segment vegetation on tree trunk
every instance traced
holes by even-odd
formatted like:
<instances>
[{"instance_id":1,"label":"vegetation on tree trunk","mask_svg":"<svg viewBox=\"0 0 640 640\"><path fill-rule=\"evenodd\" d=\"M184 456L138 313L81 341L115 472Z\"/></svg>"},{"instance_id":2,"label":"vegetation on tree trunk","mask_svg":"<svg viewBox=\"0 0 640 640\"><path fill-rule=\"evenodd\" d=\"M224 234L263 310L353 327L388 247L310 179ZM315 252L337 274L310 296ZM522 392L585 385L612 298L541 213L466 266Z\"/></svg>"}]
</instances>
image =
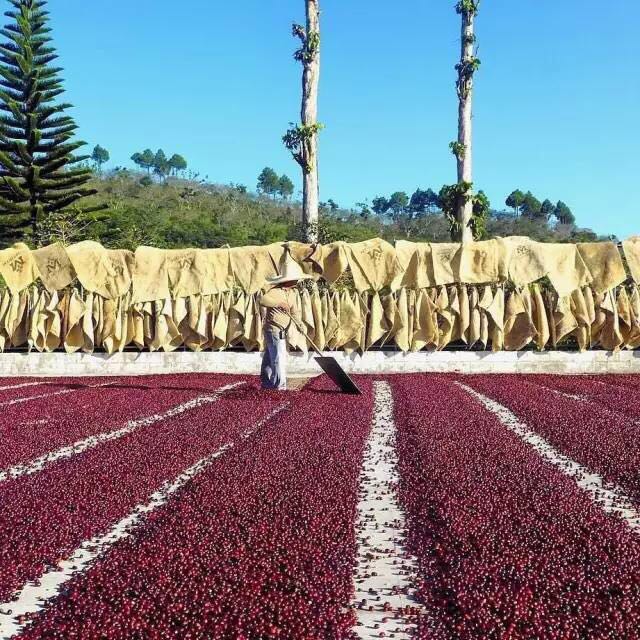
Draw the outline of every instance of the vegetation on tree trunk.
<instances>
[{"instance_id":1,"label":"vegetation on tree trunk","mask_svg":"<svg viewBox=\"0 0 640 640\"><path fill-rule=\"evenodd\" d=\"M283 142L302 169L303 187L303 223L306 239L310 241L317 240L319 201L318 160L318 133L324 126L317 121L318 101L318 90L320 67L320 49L319 0L306 0L306 27L294 23L292 30L293 35L300 40L301 46L294 54L294 58L303 65L301 120L301 124L290 123L290 127L283 137Z\"/></svg>"},{"instance_id":2,"label":"vegetation on tree trunk","mask_svg":"<svg viewBox=\"0 0 640 640\"><path fill-rule=\"evenodd\" d=\"M92 174L90 168L77 166L90 157L73 155L85 142L72 140L77 127L73 119L64 113L72 105L55 101L64 91L60 75L61 69L51 64L58 58L50 42L49 13L45 10L46 0L8 0L14 8L4 14L12 20L0 32L5 40L0 45L0 219L2 223L0 239L6 242L19 239L27 234L30 226L32 241L37 242L39 224L49 216L66 215L85 215L106 208L100 204L83 208L75 204L82 198L95 194L96 190L85 186Z\"/></svg>"}]
</instances>

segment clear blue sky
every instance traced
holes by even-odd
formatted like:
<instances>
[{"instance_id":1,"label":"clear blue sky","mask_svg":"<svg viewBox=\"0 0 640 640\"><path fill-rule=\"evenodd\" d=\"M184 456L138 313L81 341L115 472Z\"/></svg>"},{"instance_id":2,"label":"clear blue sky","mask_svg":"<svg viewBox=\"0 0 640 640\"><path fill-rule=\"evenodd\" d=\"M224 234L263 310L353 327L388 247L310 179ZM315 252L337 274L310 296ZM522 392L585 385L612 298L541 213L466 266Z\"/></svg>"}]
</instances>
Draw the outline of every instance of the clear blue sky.
<instances>
[{"instance_id":1,"label":"clear blue sky","mask_svg":"<svg viewBox=\"0 0 640 640\"><path fill-rule=\"evenodd\" d=\"M298 170L281 143L281 135L299 113L300 70L292 58L291 21L303 21L303 0L188 0L51 0L52 24L81 136L93 146L97 142L110 149L113 164L130 164L131 153L149 146L183 154L194 168L218 183L241 182L253 189L260 170L267 164L299 181ZM637 34L637 0L484 0L478 22L481 68L477 78L475 110L475 182L499 209L512 188L530 189L540 198L563 199L572 207L581 225L622 236L640 232L639 178L640 40ZM458 55L459 21L451 0L322 0L323 37L320 118L327 126L321 137L321 196L347 207L364 198L455 182L455 164L447 145L456 135L456 102L453 66Z\"/></svg>"}]
</instances>

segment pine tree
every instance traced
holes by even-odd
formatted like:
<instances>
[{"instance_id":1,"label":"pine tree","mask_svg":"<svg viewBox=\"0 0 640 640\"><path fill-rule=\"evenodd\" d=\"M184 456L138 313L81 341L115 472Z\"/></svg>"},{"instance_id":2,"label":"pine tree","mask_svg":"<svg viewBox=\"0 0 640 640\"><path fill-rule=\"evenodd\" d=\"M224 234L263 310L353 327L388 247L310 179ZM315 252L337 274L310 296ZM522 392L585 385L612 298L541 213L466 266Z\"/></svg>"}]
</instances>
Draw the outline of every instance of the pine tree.
<instances>
[{"instance_id":1,"label":"pine tree","mask_svg":"<svg viewBox=\"0 0 640 640\"><path fill-rule=\"evenodd\" d=\"M13 21L0 31L5 40L0 46L0 239L11 240L25 234L26 228L30 226L33 239L37 238L39 222L49 216L59 214L72 209L74 213L81 215L104 209L103 205L81 208L75 203L82 198L95 194L96 190L84 186L91 177L91 169L76 166L89 157L73 155L85 142L72 140L77 127L71 116L64 114L72 105L55 101L64 91L60 76L61 68L51 65L58 57L50 43L49 12L45 10L46 0L8 0L14 8L4 14Z\"/></svg>"}]
</instances>

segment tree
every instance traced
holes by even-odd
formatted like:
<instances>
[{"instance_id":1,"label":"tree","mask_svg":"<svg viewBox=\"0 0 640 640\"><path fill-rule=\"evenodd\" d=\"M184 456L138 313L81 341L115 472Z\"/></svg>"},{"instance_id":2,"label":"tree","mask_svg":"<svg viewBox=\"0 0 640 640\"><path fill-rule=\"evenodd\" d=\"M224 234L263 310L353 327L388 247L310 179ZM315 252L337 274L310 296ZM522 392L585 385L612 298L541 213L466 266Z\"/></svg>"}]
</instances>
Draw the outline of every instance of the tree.
<instances>
[{"instance_id":1,"label":"tree","mask_svg":"<svg viewBox=\"0 0 640 640\"><path fill-rule=\"evenodd\" d=\"M93 150L91 158L97 166L100 172L103 164L109 161L110 155L108 151L104 148L99 145L96 145Z\"/></svg>"},{"instance_id":2,"label":"tree","mask_svg":"<svg viewBox=\"0 0 640 640\"><path fill-rule=\"evenodd\" d=\"M391 210L394 220L397 220L406 210L409 203L409 199L408 195L404 192L397 191L393 193L390 197L388 203L388 208Z\"/></svg>"},{"instance_id":3,"label":"tree","mask_svg":"<svg viewBox=\"0 0 640 640\"><path fill-rule=\"evenodd\" d=\"M77 126L71 116L64 114L71 104L55 101L64 92L61 68L51 65L58 57L50 43L49 13L45 10L47 0L8 0L14 8L4 14L12 20L1 32L5 39L0 45L0 214L9 229L4 233L5 239L18 239L30 225L33 238L37 238L39 221L52 213L63 212L73 206L81 214L104 209L103 205L82 208L75 203L87 196L95 194L97 190L85 187L92 174L91 168L77 166L79 162L87 160L88 156L76 156L75 152L86 143L73 140Z\"/></svg>"},{"instance_id":4,"label":"tree","mask_svg":"<svg viewBox=\"0 0 640 640\"><path fill-rule=\"evenodd\" d=\"M541 213L544 218L548 221L553 214L555 210L555 206L549 199L545 199L541 206Z\"/></svg>"},{"instance_id":5,"label":"tree","mask_svg":"<svg viewBox=\"0 0 640 640\"><path fill-rule=\"evenodd\" d=\"M519 216L520 208L524 201L524 194L520 189L516 189L509 195L505 201L505 205L513 209L515 216Z\"/></svg>"},{"instance_id":6,"label":"tree","mask_svg":"<svg viewBox=\"0 0 640 640\"><path fill-rule=\"evenodd\" d=\"M418 188L411 196L408 207L409 211L415 218L422 214L426 213L429 204L429 200L427 192Z\"/></svg>"},{"instance_id":7,"label":"tree","mask_svg":"<svg viewBox=\"0 0 640 640\"><path fill-rule=\"evenodd\" d=\"M171 158L169 159L168 164L170 171L173 172L173 175L177 175L178 172L182 172L186 170L188 165L184 157L178 154L173 154Z\"/></svg>"},{"instance_id":8,"label":"tree","mask_svg":"<svg viewBox=\"0 0 640 640\"><path fill-rule=\"evenodd\" d=\"M456 85L459 103L458 112L458 137L456 142L451 143L451 149L457 160L458 190L454 203L455 207L455 216L452 227L453 234L463 243L473 239L471 230L473 210L472 134L472 115L473 81L474 75L480 65L480 61L476 56L475 46L476 38L474 31L480 0L459 0L456 5L456 11L461 17L461 57L456 69L458 76Z\"/></svg>"},{"instance_id":9,"label":"tree","mask_svg":"<svg viewBox=\"0 0 640 640\"><path fill-rule=\"evenodd\" d=\"M258 177L257 190L262 194L274 196L277 194L279 187L280 179L275 171L269 167L265 167Z\"/></svg>"},{"instance_id":10,"label":"tree","mask_svg":"<svg viewBox=\"0 0 640 640\"><path fill-rule=\"evenodd\" d=\"M372 209L376 215L381 216L385 215L389 209L390 205L389 201L385 197L379 196L372 200Z\"/></svg>"},{"instance_id":11,"label":"tree","mask_svg":"<svg viewBox=\"0 0 640 640\"><path fill-rule=\"evenodd\" d=\"M521 214L529 218L534 219L542 217L542 203L533 195L531 191L528 191L524 196L522 205L521 206Z\"/></svg>"},{"instance_id":12,"label":"tree","mask_svg":"<svg viewBox=\"0 0 640 640\"><path fill-rule=\"evenodd\" d=\"M294 185L290 178L284 174L279 178L278 183L277 192L283 199L287 200L294 192Z\"/></svg>"},{"instance_id":13,"label":"tree","mask_svg":"<svg viewBox=\"0 0 640 640\"><path fill-rule=\"evenodd\" d=\"M146 169L148 174L150 174L152 168L154 167L155 155L151 149L146 149L141 153L137 152L132 155L131 160L142 169Z\"/></svg>"},{"instance_id":14,"label":"tree","mask_svg":"<svg viewBox=\"0 0 640 640\"><path fill-rule=\"evenodd\" d=\"M306 27L295 23L292 28L293 35L300 40L301 46L295 53L294 58L303 65L301 113L301 124L296 125L292 123L282 140L302 169L303 185L303 205L302 218L306 239L311 242L317 241L317 233L319 206L318 149L318 134L323 126L317 121L318 109L318 90L320 70L320 15L319 0L305 0L306 12Z\"/></svg>"},{"instance_id":15,"label":"tree","mask_svg":"<svg viewBox=\"0 0 640 640\"><path fill-rule=\"evenodd\" d=\"M574 215L570 208L563 201L558 201L555 207L553 216L554 215L560 224L564 224L571 225L575 224L576 219Z\"/></svg>"},{"instance_id":16,"label":"tree","mask_svg":"<svg viewBox=\"0 0 640 640\"><path fill-rule=\"evenodd\" d=\"M162 182L166 182L166 178L169 174L171 169L169 165L169 162L164 151L159 148L154 157L153 165L154 173L159 177Z\"/></svg>"}]
</instances>

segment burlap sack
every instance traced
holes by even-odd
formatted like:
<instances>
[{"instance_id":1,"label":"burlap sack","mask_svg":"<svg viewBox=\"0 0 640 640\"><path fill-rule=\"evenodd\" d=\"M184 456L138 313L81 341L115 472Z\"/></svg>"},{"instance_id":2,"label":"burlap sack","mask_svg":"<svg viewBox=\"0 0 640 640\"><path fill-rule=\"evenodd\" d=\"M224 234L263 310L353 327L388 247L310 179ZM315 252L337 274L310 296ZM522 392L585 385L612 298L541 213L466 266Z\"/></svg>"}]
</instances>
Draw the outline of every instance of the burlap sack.
<instances>
[{"instance_id":1,"label":"burlap sack","mask_svg":"<svg viewBox=\"0 0 640 640\"><path fill-rule=\"evenodd\" d=\"M458 282L472 284L495 283L506 280L508 276L507 251L505 244L495 240L464 243L460 249L459 272L454 274Z\"/></svg>"},{"instance_id":2,"label":"burlap sack","mask_svg":"<svg viewBox=\"0 0 640 640\"><path fill-rule=\"evenodd\" d=\"M390 286L393 281L402 274L403 270L397 257L394 247L387 242L379 238L366 241L345 245L349 264L357 291L362 292L370 290L378 291Z\"/></svg>"},{"instance_id":3,"label":"burlap sack","mask_svg":"<svg viewBox=\"0 0 640 640\"><path fill-rule=\"evenodd\" d=\"M338 346L352 350L356 350L362 346L360 343L363 325L359 300L356 296L352 296L347 290L341 292L340 297L340 309L339 324L336 341Z\"/></svg>"},{"instance_id":4,"label":"burlap sack","mask_svg":"<svg viewBox=\"0 0 640 640\"><path fill-rule=\"evenodd\" d=\"M535 342L537 349L541 351L545 349L551 337L551 333L547 311L544 299L538 284L534 283L530 287L532 303L532 320L536 331Z\"/></svg>"},{"instance_id":5,"label":"burlap sack","mask_svg":"<svg viewBox=\"0 0 640 640\"><path fill-rule=\"evenodd\" d=\"M620 334L622 338L622 346L627 346L634 330L634 326L630 301L626 290L624 287L620 287L617 292L616 302L616 306L618 314Z\"/></svg>"},{"instance_id":6,"label":"burlap sack","mask_svg":"<svg viewBox=\"0 0 640 640\"><path fill-rule=\"evenodd\" d=\"M479 293L477 287L474 286L469 288L468 292L469 318L469 323L467 331L466 341L470 348L475 345L479 340L481 335L481 321L479 305Z\"/></svg>"},{"instance_id":7,"label":"burlap sack","mask_svg":"<svg viewBox=\"0 0 640 640\"><path fill-rule=\"evenodd\" d=\"M591 339L591 326L592 320L587 301L584 294L584 289L577 289L571 294L570 301L570 308L577 324L574 335L580 351L586 350L589 346Z\"/></svg>"},{"instance_id":8,"label":"burlap sack","mask_svg":"<svg viewBox=\"0 0 640 640\"><path fill-rule=\"evenodd\" d=\"M117 251L108 251L97 242L89 241L84 241L67 247L67 254L77 275L78 280L86 290L94 292L107 299L116 299L128 291L131 281L130 270L132 265L129 252Z\"/></svg>"},{"instance_id":9,"label":"burlap sack","mask_svg":"<svg viewBox=\"0 0 640 640\"><path fill-rule=\"evenodd\" d=\"M236 285L243 291L248 294L256 293L265 287L267 278L276 276L278 264L274 260L271 255L269 247L263 246L249 246L245 247L232 248L229 250L230 254L231 266Z\"/></svg>"},{"instance_id":10,"label":"burlap sack","mask_svg":"<svg viewBox=\"0 0 640 640\"><path fill-rule=\"evenodd\" d=\"M427 243L416 243L405 241L396 241L395 247L396 251L396 255L401 272L397 275L391 285L391 290L397 290L403 287L416 289L420 289L435 286L435 277L433 271L433 263L431 245Z\"/></svg>"},{"instance_id":11,"label":"burlap sack","mask_svg":"<svg viewBox=\"0 0 640 640\"><path fill-rule=\"evenodd\" d=\"M610 290L603 293L596 293L594 301L595 303L596 315L595 320L592 326L592 347L598 344L608 351L617 351L622 346L624 341L620 331L620 327L617 307L617 303L614 297L613 291Z\"/></svg>"},{"instance_id":12,"label":"burlap sack","mask_svg":"<svg viewBox=\"0 0 640 640\"><path fill-rule=\"evenodd\" d=\"M505 296L503 287L500 286L496 288L491 306L487 311L490 320L489 327L489 337L492 347L492 351L496 352L502 350L504 346L504 333L505 311Z\"/></svg>"},{"instance_id":13,"label":"burlap sack","mask_svg":"<svg viewBox=\"0 0 640 640\"><path fill-rule=\"evenodd\" d=\"M480 314L480 335L479 340L485 349L489 343L490 335L490 328L491 320L489 311L492 307L494 296L491 286L487 285L482 287L482 291L479 297L478 307Z\"/></svg>"},{"instance_id":14,"label":"burlap sack","mask_svg":"<svg viewBox=\"0 0 640 640\"><path fill-rule=\"evenodd\" d=\"M635 283L640 283L640 236L634 236L622 242L623 249L629 270L632 278Z\"/></svg>"},{"instance_id":15,"label":"burlap sack","mask_svg":"<svg viewBox=\"0 0 640 640\"><path fill-rule=\"evenodd\" d=\"M22 243L17 243L11 248L0 250L0 274L6 283L8 288L13 294L17 294L25 289L35 282L39 275L35 260L32 253L26 245Z\"/></svg>"},{"instance_id":16,"label":"burlap sack","mask_svg":"<svg viewBox=\"0 0 640 640\"><path fill-rule=\"evenodd\" d=\"M505 310L504 341L504 348L510 351L519 350L531 342L536 335L536 329L532 317L532 306L531 297L528 290L525 289L521 291L515 290L508 297Z\"/></svg>"},{"instance_id":17,"label":"burlap sack","mask_svg":"<svg viewBox=\"0 0 640 640\"><path fill-rule=\"evenodd\" d=\"M613 242L600 242L598 243L579 243L577 247L580 254L592 276L592 287L596 293L601 293L614 288L623 283L626 279L626 274L620 254L616 246Z\"/></svg>"},{"instance_id":18,"label":"burlap sack","mask_svg":"<svg viewBox=\"0 0 640 640\"><path fill-rule=\"evenodd\" d=\"M547 275L558 295L562 297L570 295L577 288L589 284L592 280L591 274L575 245L556 243L539 243L523 237L512 237L503 240L508 251L509 269L509 277L516 286L522 287Z\"/></svg>"},{"instance_id":19,"label":"burlap sack","mask_svg":"<svg viewBox=\"0 0 640 640\"><path fill-rule=\"evenodd\" d=\"M61 243L57 243L32 251L32 255L37 266L40 278L46 289L52 292L62 290L71 284L74 280L76 276L75 271L66 251Z\"/></svg>"},{"instance_id":20,"label":"burlap sack","mask_svg":"<svg viewBox=\"0 0 640 640\"><path fill-rule=\"evenodd\" d=\"M198 258L199 262L204 265L204 274L201 291L203 295L213 295L226 292L232 290L234 285L234 278L231 266L230 249L227 247L223 248L200 250Z\"/></svg>"},{"instance_id":21,"label":"burlap sack","mask_svg":"<svg viewBox=\"0 0 640 640\"><path fill-rule=\"evenodd\" d=\"M470 322L470 310L468 290L467 285L462 284L458 286L458 302L460 310L460 315L459 319L460 327L460 338L464 343L468 343L468 333Z\"/></svg>"},{"instance_id":22,"label":"burlap sack","mask_svg":"<svg viewBox=\"0 0 640 640\"><path fill-rule=\"evenodd\" d=\"M310 295L310 302L313 319L313 334L311 337L316 345L321 351L325 349L326 344L325 323L323 313L322 298L317 288L315 286Z\"/></svg>"},{"instance_id":23,"label":"burlap sack","mask_svg":"<svg viewBox=\"0 0 640 640\"><path fill-rule=\"evenodd\" d=\"M438 342L437 346L438 350L443 350L447 345L451 337L453 322L453 315L450 308L447 287L443 286L438 288L434 301L436 309L438 332Z\"/></svg>"},{"instance_id":24,"label":"burlap sack","mask_svg":"<svg viewBox=\"0 0 640 640\"><path fill-rule=\"evenodd\" d=\"M640 347L640 292L637 285L634 283L631 287L631 295L629 296L630 316L631 314L632 328L626 342L626 348L633 349Z\"/></svg>"},{"instance_id":25,"label":"burlap sack","mask_svg":"<svg viewBox=\"0 0 640 640\"><path fill-rule=\"evenodd\" d=\"M349 265L348 257L344 242L340 241L334 243L320 246L314 254L315 260L320 263L323 277L327 282L332 283L336 281L345 272Z\"/></svg>"},{"instance_id":26,"label":"burlap sack","mask_svg":"<svg viewBox=\"0 0 640 640\"><path fill-rule=\"evenodd\" d=\"M165 250L165 258L170 290L173 298L184 298L194 295L198 295L204 290L207 283L209 267L202 250L196 249Z\"/></svg>"},{"instance_id":27,"label":"burlap sack","mask_svg":"<svg viewBox=\"0 0 640 640\"><path fill-rule=\"evenodd\" d=\"M425 348L430 348L435 349L438 343L437 311L435 305L429 296L428 290L423 288L417 291L414 304L411 310L413 314L412 331L410 346L411 351L419 351Z\"/></svg>"},{"instance_id":28,"label":"burlap sack","mask_svg":"<svg viewBox=\"0 0 640 640\"><path fill-rule=\"evenodd\" d=\"M462 253L462 245L455 243L430 243L434 280L436 285L445 285L457 282L459 277Z\"/></svg>"},{"instance_id":29,"label":"burlap sack","mask_svg":"<svg viewBox=\"0 0 640 640\"><path fill-rule=\"evenodd\" d=\"M133 273L133 303L164 301L170 298L170 294L167 263L165 250L142 246L136 249L135 256L135 267Z\"/></svg>"}]
</instances>

